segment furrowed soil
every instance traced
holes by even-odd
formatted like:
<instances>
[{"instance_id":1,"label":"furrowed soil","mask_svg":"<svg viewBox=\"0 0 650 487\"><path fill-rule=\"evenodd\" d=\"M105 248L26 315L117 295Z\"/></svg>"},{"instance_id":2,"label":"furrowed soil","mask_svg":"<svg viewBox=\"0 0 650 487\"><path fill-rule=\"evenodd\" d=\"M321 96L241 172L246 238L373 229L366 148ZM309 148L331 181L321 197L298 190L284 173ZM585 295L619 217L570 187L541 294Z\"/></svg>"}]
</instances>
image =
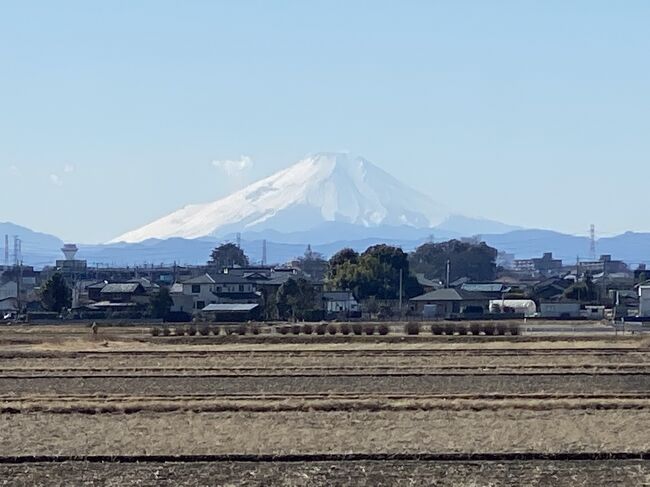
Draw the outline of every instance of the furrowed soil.
<instances>
[{"instance_id":1,"label":"furrowed soil","mask_svg":"<svg viewBox=\"0 0 650 487\"><path fill-rule=\"evenodd\" d=\"M355 337L311 337L304 341L243 337L149 337L147 329L102 329L97 338L81 327L0 328L0 485L474 485L650 485L650 341L643 337L566 339L514 337L463 339L459 337ZM444 455L461 455L451 461Z\"/></svg>"}]
</instances>

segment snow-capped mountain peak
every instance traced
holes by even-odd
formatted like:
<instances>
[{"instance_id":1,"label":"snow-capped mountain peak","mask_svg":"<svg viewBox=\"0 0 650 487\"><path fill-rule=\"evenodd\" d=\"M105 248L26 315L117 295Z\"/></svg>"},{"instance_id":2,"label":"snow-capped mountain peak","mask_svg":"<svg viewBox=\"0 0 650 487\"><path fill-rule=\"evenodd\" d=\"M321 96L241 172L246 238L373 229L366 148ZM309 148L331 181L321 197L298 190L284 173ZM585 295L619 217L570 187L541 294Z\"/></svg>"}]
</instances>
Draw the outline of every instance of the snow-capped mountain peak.
<instances>
[{"instance_id":1,"label":"snow-capped mountain peak","mask_svg":"<svg viewBox=\"0 0 650 487\"><path fill-rule=\"evenodd\" d=\"M427 196L408 187L367 160L344 153L318 153L309 156L284 170L250 185L226 197L210 203L189 205L156 221L118 237L111 242L136 242L152 238L164 239L174 237L193 238L254 230L272 229L285 232L309 229L323 222L334 221L370 227L383 225L398 226L405 225L420 228L430 228L442 222L449 215L446 210Z\"/></svg>"}]
</instances>

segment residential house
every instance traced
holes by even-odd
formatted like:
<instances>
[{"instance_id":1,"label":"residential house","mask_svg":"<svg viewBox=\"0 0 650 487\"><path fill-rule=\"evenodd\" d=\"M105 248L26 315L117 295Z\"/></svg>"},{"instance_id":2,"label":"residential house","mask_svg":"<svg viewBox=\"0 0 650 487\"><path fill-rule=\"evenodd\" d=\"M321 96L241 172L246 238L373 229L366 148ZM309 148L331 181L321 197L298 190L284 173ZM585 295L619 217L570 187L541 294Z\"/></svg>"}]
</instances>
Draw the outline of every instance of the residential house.
<instances>
[{"instance_id":1,"label":"residential house","mask_svg":"<svg viewBox=\"0 0 650 487\"><path fill-rule=\"evenodd\" d=\"M424 273L419 273L415 275L418 283L423 289L425 293L439 289L440 289L444 286L440 282L426 278Z\"/></svg>"},{"instance_id":2,"label":"residential house","mask_svg":"<svg viewBox=\"0 0 650 487\"><path fill-rule=\"evenodd\" d=\"M483 313L489 311L489 298L481 293L467 291L460 289L446 288L430 292L414 298L410 299L411 307L416 313L423 314L427 306L428 313L441 317L449 317L450 315L468 313Z\"/></svg>"},{"instance_id":3,"label":"residential house","mask_svg":"<svg viewBox=\"0 0 650 487\"><path fill-rule=\"evenodd\" d=\"M182 282L182 294L178 295L172 293L172 299L174 303L171 311L178 311L194 313L200 312L209 304L217 302L213 293L215 281L208 273L195 277Z\"/></svg>"},{"instance_id":4,"label":"residential house","mask_svg":"<svg viewBox=\"0 0 650 487\"><path fill-rule=\"evenodd\" d=\"M107 301L111 303L125 303L144 304L148 303L149 299L143 286L139 283L108 283L100 290L100 297L102 301Z\"/></svg>"},{"instance_id":5,"label":"residential house","mask_svg":"<svg viewBox=\"0 0 650 487\"><path fill-rule=\"evenodd\" d=\"M322 293L323 308L325 312L334 314L339 313L343 313L347 315L351 313L357 313L360 311L359 304L353 295L350 291L328 291Z\"/></svg>"},{"instance_id":6,"label":"residential house","mask_svg":"<svg viewBox=\"0 0 650 487\"><path fill-rule=\"evenodd\" d=\"M510 291L510 287L502 283L465 283L460 286L460 290L477 293L477 292L482 294L486 296L491 299L500 299L504 297L504 295Z\"/></svg>"}]
</instances>

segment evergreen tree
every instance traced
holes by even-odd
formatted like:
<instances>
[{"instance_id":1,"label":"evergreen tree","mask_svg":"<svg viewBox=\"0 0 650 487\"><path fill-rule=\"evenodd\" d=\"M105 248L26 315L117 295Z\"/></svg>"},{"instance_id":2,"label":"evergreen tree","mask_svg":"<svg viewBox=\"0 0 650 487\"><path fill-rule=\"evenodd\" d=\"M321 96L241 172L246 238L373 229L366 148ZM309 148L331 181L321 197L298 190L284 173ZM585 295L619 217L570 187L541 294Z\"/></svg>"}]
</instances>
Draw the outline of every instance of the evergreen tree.
<instances>
[{"instance_id":1,"label":"evergreen tree","mask_svg":"<svg viewBox=\"0 0 650 487\"><path fill-rule=\"evenodd\" d=\"M211 256L208 264L217 267L219 271L220 271L227 267L237 266L242 267L249 265L249 260L241 248L232 243L226 243L217 247L211 252Z\"/></svg>"},{"instance_id":2,"label":"evergreen tree","mask_svg":"<svg viewBox=\"0 0 650 487\"><path fill-rule=\"evenodd\" d=\"M173 300L167 287L161 287L159 291L151 296L149 305L152 318L164 319L169 313L173 304Z\"/></svg>"},{"instance_id":3,"label":"evergreen tree","mask_svg":"<svg viewBox=\"0 0 650 487\"><path fill-rule=\"evenodd\" d=\"M70 308L72 301L72 292L62 275L57 272L45 283L41 292L41 300L43 305L46 310L59 313L65 308Z\"/></svg>"}]
</instances>

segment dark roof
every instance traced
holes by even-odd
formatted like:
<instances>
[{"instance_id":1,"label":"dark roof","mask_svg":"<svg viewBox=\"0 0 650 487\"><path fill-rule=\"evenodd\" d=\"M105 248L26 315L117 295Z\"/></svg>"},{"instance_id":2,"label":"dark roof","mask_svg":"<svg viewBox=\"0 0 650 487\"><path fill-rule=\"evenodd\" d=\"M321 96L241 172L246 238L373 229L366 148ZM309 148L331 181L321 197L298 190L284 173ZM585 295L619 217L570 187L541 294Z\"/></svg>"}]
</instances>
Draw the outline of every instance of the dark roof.
<instances>
[{"instance_id":1,"label":"dark roof","mask_svg":"<svg viewBox=\"0 0 650 487\"><path fill-rule=\"evenodd\" d=\"M212 277L214 283L219 284L244 284L252 282L241 275L221 274L213 274Z\"/></svg>"},{"instance_id":2,"label":"dark roof","mask_svg":"<svg viewBox=\"0 0 650 487\"><path fill-rule=\"evenodd\" d=\"M419 284L424 287L440 288L442 286L439 282L426 278L424 274L420 273L418 273L417 275L416 273L416 278Z\"/></svg>"},{"instance_id":3,"label":"dark roof","mask_svg":"<svg viewBox=\"0 0 650 487\"><path fill-rule=\"evenodd\" d=\"M236 300L237 299L256 299L260 298L260 294L253 292L213 292L214 295L221 298L227 298Z\"/></svg>"},{"instance_id":4,"label":"dark roof","mask_svg":"<svg viewBox=\"0 0 650 487\"><path fill-rule=\"evenodd\" d=\"M144 278L140 277L142 278L136 278L128 280L127 282L132 283L140 283L145 289L158 288L160 287L157 284L153 283L148 279Z\"/></svg>"},{"instance_id":5,"label":"dark roof","mask_svg":"<svg viewBox=\"0 0 650 487\"><path fill-rule=\"evenodd\" d=\"M509 287L501 283L465 283L461 285L461 289L465 291L475 292L496 293L507 292L509 289Z\"/></svg>"},{"instance_id":6,"label":"dark roof","mask_svg":"<svg viewBox=\"0 0 650 487\"><path fill-rule=\"evenodd\" d=\"M430 292L420 296L411 299L411 301L470 301L468 300L477 301L482 301L489 300L489 298L480 293L465 291L461 289L445 288Z\"/></svg>"},{"instance_id":7,"label":"dark roof","mask_svg":"<svg viewBox=\"0 0 650 487\"><path fill-rule=\"evenodd\" d=\"M134 293L140 289L145 290L140 283L110 283L105 285L102 289L100 293L102 294L111 293Z\"/></svg>"}]
</instances>

